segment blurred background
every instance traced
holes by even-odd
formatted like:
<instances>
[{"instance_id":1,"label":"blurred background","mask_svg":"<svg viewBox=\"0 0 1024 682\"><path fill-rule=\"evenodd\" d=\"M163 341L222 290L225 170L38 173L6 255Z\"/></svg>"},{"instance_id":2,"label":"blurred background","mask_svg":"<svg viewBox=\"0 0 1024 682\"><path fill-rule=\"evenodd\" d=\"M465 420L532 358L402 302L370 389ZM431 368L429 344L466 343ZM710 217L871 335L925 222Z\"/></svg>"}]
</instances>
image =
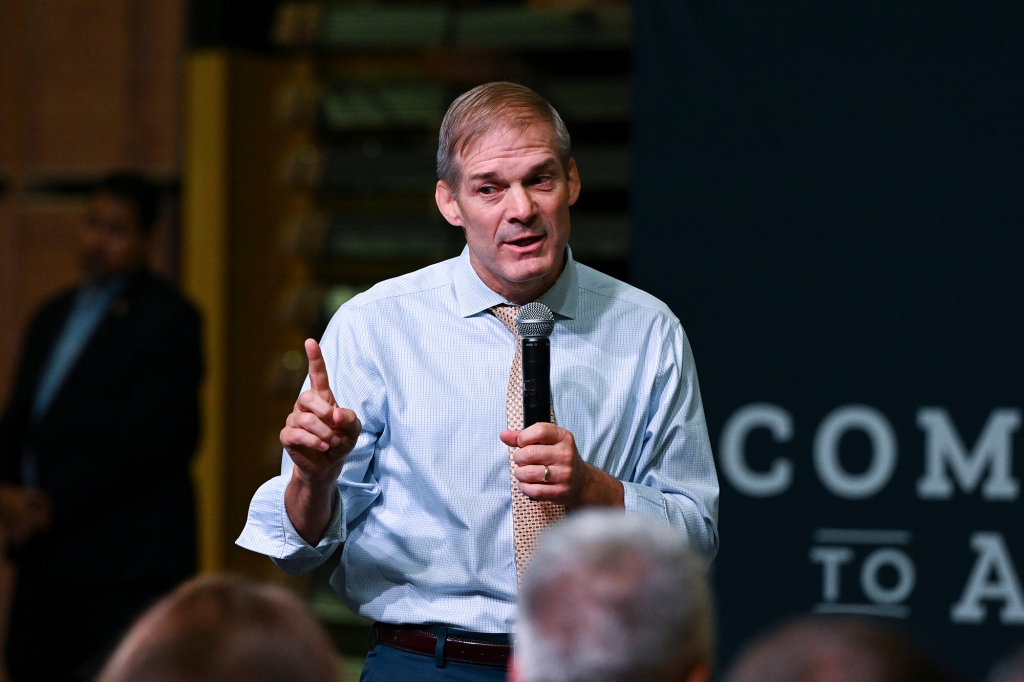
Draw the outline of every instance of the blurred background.
<instances>
[{"instance_id":1,"label":"blurred background","mask_svg":"<svg viewBox=\"0 0 1024 682\"><path fill-rule=\"evenodd\" d=\"M193 468L198 497L200 569L227 570L291 586L305 596L352 661L365 651L365 625L335 599L325 581L335 561L304 580L286 578L267 558L234 547L252 494L280 465L278 433L306 374L302 339L318 336L338 306L373 283L458 254L463 236L442 220L432 201L437 127L451 99L475 84L503 78L528 84L550 100L569 124L584 190L573 212L572 245L576 259L652 292L673 307L693 342L722 486L722 552L716 566L723 663L754 633L785 615L810 611L865 614L892 620L949 657L967 679L981 680L990 662L1024 638L1024 600L1015 568L1024 557L1017 492L987 495L984 481L1013 481L1022 399L1022 102L1024 22L1015 2L868 4L845 10L804 1L773 8L749 1L563 0L412 2L276 2L257 0L0 0L0 399L8 395L21 337L32 311L46 298L78 281L75 243L93 184L111 170L136 169L160 186L163 204L151 263L199 306L204 318L203 438ZM949 495L918 484L927 468Z\"/></svg>"}]
</instances>

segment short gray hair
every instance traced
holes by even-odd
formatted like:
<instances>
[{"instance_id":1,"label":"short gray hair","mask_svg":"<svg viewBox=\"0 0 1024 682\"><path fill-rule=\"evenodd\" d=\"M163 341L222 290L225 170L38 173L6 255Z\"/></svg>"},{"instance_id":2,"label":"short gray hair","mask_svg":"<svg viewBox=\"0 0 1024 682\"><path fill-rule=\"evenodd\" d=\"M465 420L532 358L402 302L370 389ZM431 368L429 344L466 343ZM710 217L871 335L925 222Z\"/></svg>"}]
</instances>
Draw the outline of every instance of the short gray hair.
<instances>
[{"instance_id":1,"label":"short gray hair","mask_svg":"<svg viewBox=\"0 0 1024 682\"><path fill-rule=\"evenodd\" d=\"M670 669L688 672L703 664L710 666L713 635L712 607L704 559L686 548L678 534L662 523L610 510L581 512L543 535L522 583L516 629L516 668L524 682L611 682L659 678Z\"/></svg>"},{"instance_id":2,"label":"short gray hair","mask_svg":"<svg viewBox=\"0 0 1024 682\"><path fill-rule=\"evenodd\" d=\"M453 193L457 193L460 177L460 169L456 159L474 139L500 125L515 129L524 129L536 121L543 121L552 125L555 141L555 151L563 166L567 170L571 152L571 139L565 124L559 114L549 102L528 87L508 81L498 81L480 85L462 94L450 106L441 123L437 156L437 176Z\"/></svg>"}]
</instances>

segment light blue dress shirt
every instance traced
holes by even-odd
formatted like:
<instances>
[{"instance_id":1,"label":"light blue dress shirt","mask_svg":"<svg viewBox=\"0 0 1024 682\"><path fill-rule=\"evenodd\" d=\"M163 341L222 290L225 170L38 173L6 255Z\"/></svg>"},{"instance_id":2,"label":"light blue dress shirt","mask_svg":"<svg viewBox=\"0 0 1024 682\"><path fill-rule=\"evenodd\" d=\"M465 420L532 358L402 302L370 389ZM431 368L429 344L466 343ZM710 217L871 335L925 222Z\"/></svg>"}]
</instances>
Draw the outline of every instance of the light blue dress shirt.
<instances>
[{"instance_id":1,"label":"light blue dress shirt","mask_svg":"<svg viewBox=\"0 0 1024 682\"><path fill-rule=\"evenodd\" d=\"M388 623L436 623L486 633L511 633L517 594L508 449L497 437L506 427L506 391L516 340L488 308L507 302L479 279L465 249L461 256L379 284L340 307L320 341L337 404L354 409L364 428L339 477L334 514L324 538L315 548L298 536L284 509L284 493L293 465L285 453L280 474L256 492L238 545L269 556L289 573L303 573L320 564L344 541L341 561L330 582L345 603L362 616ZM540 298L557 316L550 342L553 404L558 424L573 433L581 458L624 482L626 510L671 524L691 546L710 558L716 554L718 486L691 350L678 320L659 299L574 261L569 253L567 266L553 287Z\"/></svg>"}]
</instances>

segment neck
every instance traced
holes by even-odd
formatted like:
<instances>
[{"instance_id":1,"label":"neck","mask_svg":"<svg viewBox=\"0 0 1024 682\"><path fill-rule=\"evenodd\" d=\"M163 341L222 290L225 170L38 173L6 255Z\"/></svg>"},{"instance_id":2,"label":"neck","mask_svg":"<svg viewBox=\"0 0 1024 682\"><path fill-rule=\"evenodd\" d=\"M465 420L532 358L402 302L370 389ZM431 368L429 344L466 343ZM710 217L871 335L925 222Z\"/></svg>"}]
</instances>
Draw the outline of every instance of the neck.
<instances>
[{"instance_id":1,"label":"neck","mask_svg":"<svg viewBox=\"0 0 1024 682\"><path fill-rule=\"evenodd\" d=\"M550 289L555 283L566 267L568 258L566 249L563 254L559 265L541 277L523 282L514 282L500 279L480 263L470 250L470 262L477 275L486 286L510 302L519 305L523 305L536 300Z\"/></svg>"},{"instance_id":2,"label":"neck","mask_svg":"<svg viewBox=\"0 0 1024 682\"><path fill-rule=\"evenodd\" d=\"M137 271L138 267L134 269L119 270L111 272L104 272L86 271L82 281L84 284L100 286L127 278L133 273Z\"/></svg>"}]
</instances>

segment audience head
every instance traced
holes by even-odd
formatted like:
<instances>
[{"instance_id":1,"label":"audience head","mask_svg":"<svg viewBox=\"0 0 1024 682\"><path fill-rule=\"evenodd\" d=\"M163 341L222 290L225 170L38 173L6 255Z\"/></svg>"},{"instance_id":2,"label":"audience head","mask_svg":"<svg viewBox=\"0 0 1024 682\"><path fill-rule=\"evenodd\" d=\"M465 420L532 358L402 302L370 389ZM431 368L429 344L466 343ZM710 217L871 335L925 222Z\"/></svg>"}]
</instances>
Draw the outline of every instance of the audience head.
<instances>
[{"instance_id":1,"label":"audience head","mask_svg":"<svg viewBox=\"0 0 1024 682\"><path fill-rule=\"evenodd\" d=\"M97 682L334 682L339 678L334 648L323 629L299 599L283 588L258 584L241 578L221 575L197 578L184 584L145 613L131 629L109 660Z\"/></svg>"},{"instance_id":2,"label":"audience head","mask_svg":"<svg viewBox=\"0 0 1024 682\"><path fill-rule=\"evenodd\" d=\"M149 242L158 213L158 191L140 175L124 173L109 176L98 184L89 203L87 223L80 234L82 266L88 274L101 277L116 273L134 270L144 265L148 254Z\"/></svg>"},{"instance_id":3,"label":"audience head","mask_svg":"<svg viewBox=\"0 0 1024 682\"><path fill-rule=\"evenodd\" d=\"M543 535L522 583L516 631L515 660L511 678L523 682L615 682L640 679L662 682L704 681L710 673L713 641L712 607L704 560L686 549L677 533L650 520L613 511L587 511L574 516Z\"/></svg>"},{"instance_id":4,"label":"audience head","mask_svg":"<svg viewBox=\"0 0 1024 682\"><path fill-rule=\"evenodd\" d=\"M748 646L740 655L725 678L726 682L949 682L951 678L905 638L891 630L871 622L849 618L805 617L781 625Z\"/></svg>"},{"instance_id":5,"label":"audience head","mask_svg":"<svg viewBox=\"0 0 1024 682\"><path fill-rule=\"evenodd\" d=\"M1024 646L1012 652L1000 660L996 664L990 672L986 682L1024 682Z\"/></svg>"}]
</instances>

